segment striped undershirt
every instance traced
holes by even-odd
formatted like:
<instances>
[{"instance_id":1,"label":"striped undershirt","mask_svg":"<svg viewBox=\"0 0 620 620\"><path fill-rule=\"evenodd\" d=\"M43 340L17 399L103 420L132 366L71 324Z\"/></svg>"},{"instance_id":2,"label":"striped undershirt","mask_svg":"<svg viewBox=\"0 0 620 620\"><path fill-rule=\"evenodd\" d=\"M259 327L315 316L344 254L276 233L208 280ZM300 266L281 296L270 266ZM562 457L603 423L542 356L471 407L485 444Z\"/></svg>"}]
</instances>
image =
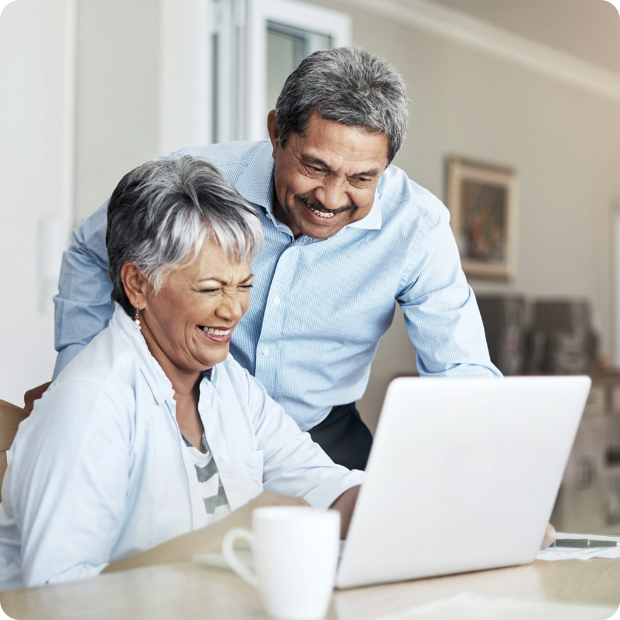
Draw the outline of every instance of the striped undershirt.
<instances>
[{"instance_id":1,"label":"striped undershirt","mask_svg":"<svg viewBox=\"0 0 620 620\"><path fill-rule=\"evenodd\" d=\"M189 455L195 467L198 481L203 499L208 519L208 523L212 523L229 514L231 510L223 487L220 478L215 461L207 445L204 434L203 433L202 442L204 453L196 448L183 436Z\"/></svg>"}]
</instances>

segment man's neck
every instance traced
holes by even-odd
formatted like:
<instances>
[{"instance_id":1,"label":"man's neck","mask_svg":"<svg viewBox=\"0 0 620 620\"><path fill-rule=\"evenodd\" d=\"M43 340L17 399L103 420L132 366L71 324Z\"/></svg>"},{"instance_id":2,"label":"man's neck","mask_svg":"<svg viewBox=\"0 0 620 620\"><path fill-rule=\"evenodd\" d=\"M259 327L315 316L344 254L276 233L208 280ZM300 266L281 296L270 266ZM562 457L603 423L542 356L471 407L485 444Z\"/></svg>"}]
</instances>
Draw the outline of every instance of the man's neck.
<instances>
[{"instance_id":1,"label":"man's neck","mask_svg":"<svg viewBox=\"0 0 620 620\"><path fill-rule=\"evenodd\" d=\"M276 219L290 228L293 235L295 239L299 238L303 234L295 225L285 212L282 207L277 197L276 191L274 186L273 191L273 199L272 204L273 210L273 214Z\"/></svg>"}]
</instances>

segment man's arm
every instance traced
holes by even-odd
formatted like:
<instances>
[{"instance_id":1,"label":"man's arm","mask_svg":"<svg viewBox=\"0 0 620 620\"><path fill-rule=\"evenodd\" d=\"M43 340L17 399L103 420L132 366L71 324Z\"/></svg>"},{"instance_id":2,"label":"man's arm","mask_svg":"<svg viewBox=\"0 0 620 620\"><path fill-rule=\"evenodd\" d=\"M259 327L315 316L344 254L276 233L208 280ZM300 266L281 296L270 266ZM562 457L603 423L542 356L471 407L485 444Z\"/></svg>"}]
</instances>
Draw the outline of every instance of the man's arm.
<instances>
[{"instance_id":1,"label":"man's arm","mask_svg":"<svg viewBox=\"0 0 620 620\"><path fill-rule=\"evenodd\" d=\"M409 271L405 274L397 300L404 312L407 331L415 347L419 374L425 376L502 376L490 359L483 325L474 294L467 282L461 266L459 253L449 223L449 214L443 206L436 215L428 217L418 231Z\"/></svg>"},{"instance_id":2,"label":"man's arm","mask_svg":"<svg viewBox=\"0 0 620 620\"><path fill-rule=\"evenodd\" d=\"M107 277L108 260L105 239L107 223L107 201L91 216L83 220L81 226L74 231L72 241L68 249L63 255L59 284L59 294L54 298L55 306L55 345L58 355L53 375L54 379L75 355L106 327L113 313L113 307L110 297L112 286Z\"/></svg>"}]
</instances>

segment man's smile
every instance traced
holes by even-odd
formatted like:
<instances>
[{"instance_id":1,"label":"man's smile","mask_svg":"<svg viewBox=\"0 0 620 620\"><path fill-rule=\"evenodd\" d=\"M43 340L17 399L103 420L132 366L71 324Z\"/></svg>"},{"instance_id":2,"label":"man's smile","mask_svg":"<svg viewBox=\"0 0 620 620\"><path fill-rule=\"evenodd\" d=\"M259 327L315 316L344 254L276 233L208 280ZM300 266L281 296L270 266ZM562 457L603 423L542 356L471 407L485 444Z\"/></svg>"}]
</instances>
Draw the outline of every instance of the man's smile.
<instances>
[{"instance_id":1,"label":"man's smile","mask_svg":"<svg viewBox=\"0 0 620 620\"><path fill-rule=\"evenodd\" d=\"M328 209L318 201L314 201L301 194L298 194L293 197L300 202L318 216L324 219L329 219L340 213L347 211L354 211L358 207L353 204L335 209Z\"/></svg>"}]
</instances>

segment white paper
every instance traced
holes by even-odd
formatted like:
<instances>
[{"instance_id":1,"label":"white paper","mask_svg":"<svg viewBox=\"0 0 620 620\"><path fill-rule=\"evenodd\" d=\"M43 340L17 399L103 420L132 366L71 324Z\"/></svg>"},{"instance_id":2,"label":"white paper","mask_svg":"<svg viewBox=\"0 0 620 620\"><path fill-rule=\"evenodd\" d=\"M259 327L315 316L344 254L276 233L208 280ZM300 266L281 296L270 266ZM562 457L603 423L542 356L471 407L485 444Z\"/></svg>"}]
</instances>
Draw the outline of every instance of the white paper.
<instances>
[{"instance_id":1,"label":"white paper","mask_svg":"<svg viewBox=\"0 0 620 620\"><path fill-rule=\"evenodd\" d=\"M615 547L592 548L584 549L577 549L569 547L551 547L540 551L537 556L537 559L546 561L569 560L573 559L582 560L587 560L593 558L609 558L611 559L620 558L620 546ZM616 537L582 534L574 534L558 533L555 539L576 539L607 540L620 542L620 537Z\"/></svg>"},{"instance_id":2,"label":"white paper","mask_svg":"<svg viewBox=\"0 0 620 620\"><path fill-rule=\"evenodd\" d=\"M439 600L390 615L381 617L380 620L523 620L607 620L613 616L615 609L607 607L552 603L504 598L480 596L465 592L453 597Z\"/></svg>"}]
</instances>

